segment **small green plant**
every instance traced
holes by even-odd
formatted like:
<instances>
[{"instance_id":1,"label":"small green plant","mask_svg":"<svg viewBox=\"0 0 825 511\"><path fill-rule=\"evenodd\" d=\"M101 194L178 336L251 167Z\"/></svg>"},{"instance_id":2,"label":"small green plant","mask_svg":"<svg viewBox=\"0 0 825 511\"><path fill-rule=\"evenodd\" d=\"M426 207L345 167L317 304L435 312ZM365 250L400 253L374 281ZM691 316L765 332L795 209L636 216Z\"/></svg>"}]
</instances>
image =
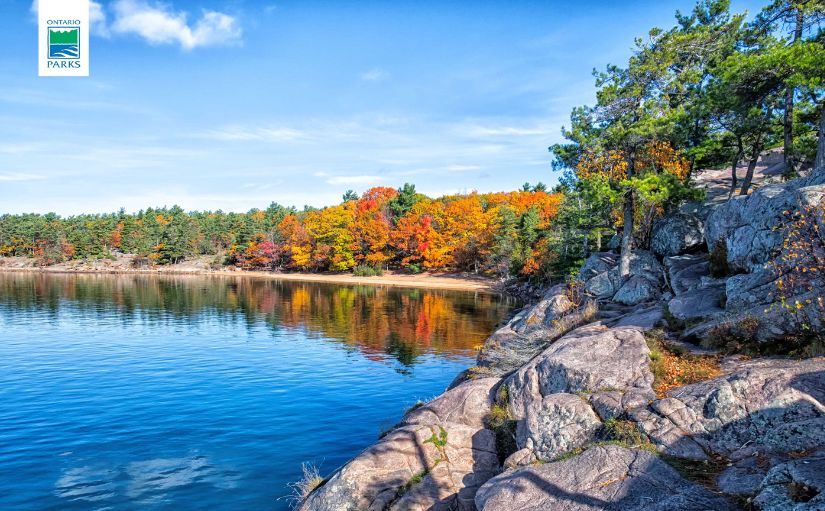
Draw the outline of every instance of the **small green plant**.
<instances>
[{"instance_id":1,"label":"small green plant","mask_svg":"<svg viewBox=\"0 0 825 511\"><path fill-rule=\"evenodd\" d=\"M354 276L362 277L366 277L383 276L383 269L379 266L375 266L366 264L362 264L353 268L352 272Z\"/></svg>"},{"instance_id":2,"label":"small green plant","mask_svg":"<svg viewBox=\"0 0 825 511\"><path fill-rule=\"evenodd\" d=\"M434 461L436 465L443 461L450 462L446 452L446 449L448 437L448 433L441 425L437 426L439 430L438 434L432 427L432 434L430 438L426 439L423 443L432 443L439 453L439 455Z\"/></svg>"},{"instance_id":3,"label":"small green plant","mask_svg":"<svg viewBox=\"0 0 825 511\"><path fill-rule=\"evenodd\" d=\"M447 444L447 440L448 434L446 430L442 426L438 426L440 431L438 435L433 430L431 437L424 441L424 443L431 443L439 450L444 448Z\"/></svg>"},{"instance_id":4,"label":"small green plant","mask_svg":"<svg viewBox=\"0 0 825 511\"><path fill-rule=\"evenodd\" d=\"M396 500L401 497L405 494L412 488L418 484L422 482L429 472L427 469L425 469L413 475L409 481L408 481L398 489Z\"/></svg>"}]
</instances>

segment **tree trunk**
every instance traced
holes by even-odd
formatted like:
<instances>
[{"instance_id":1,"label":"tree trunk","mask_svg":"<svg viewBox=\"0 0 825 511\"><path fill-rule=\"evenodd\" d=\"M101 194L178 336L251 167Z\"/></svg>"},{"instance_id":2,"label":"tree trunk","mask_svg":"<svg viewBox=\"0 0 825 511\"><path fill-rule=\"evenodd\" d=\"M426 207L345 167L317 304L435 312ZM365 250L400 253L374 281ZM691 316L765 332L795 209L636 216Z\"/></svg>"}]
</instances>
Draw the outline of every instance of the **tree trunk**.
<instances>
[{"instance_id":1,"label":"tree trunk","mask_svg":"<svg viewBox=\"0 0 825 511\"><path fill-rule=\"evenodd\" d=\"M821 107L819 126L818 143L814 167L816 169L825 166L825 100L823 100Z\"/></svg>"},{"instance_id":2,"label":"tree trunk","mask_svg":"<svg viewBox=\"0 0 825 511\"><path fill-rule=\"evenodd\" d=\"M633 193L629 189L625 194L625 198L623 210L623 220L624 222L621 246L620 267L620 276L624 278L630 275L630 255L632 250L633 232L633 220L634 214Z\"/></svg>"},{"instance_id":3,"label":"tree trunk","mask_svg":"<svg viewBox=\"0 0 825 511\"><path fill-rule=\"evenodd\" d=\"M740 195L748 195L748 192L751 185L754 172L761 150L761 142L758 141L754 143L752 155L749 161L746 175L742 182L740 193Z\"/></svg>"},{"instance_id":4,"label":"tree trunk","mask_svg":"<svg viewBox=\"0 0 825 511\"><path fill-rule=\"evenodd\" d=\"M796 173L795 162L795 157L793 145L793 116L795 87L789 86L785 90L784 106L783 129L783 156L785 167L783 175L786 177L791 177ZM795 19L795 26L793 43L795 43L801 38L804 25L804 14L800 8L797 8Z\"/></svg>"},{"instance_id":5,"label":"tree trunk","mask_svg":"<svg viewBox=\"0 0 825 511\"><path fill-rule=\"evenodd\" d=\"M788 86L785 93L784 105L783 132L784 137L783 142L783 156L785 168L782 175L788 178L793 176L795 172L795 168L793 142L793 117L794 99L795 87Z\"/></svg>"},{"instance_id":6,"label":"tree trunk","mask_svg":"<svg viewBox=\"0 0 825 511\"><path fill-rule=\"evenodd\" d=\"M621 278L624 279L630 275L630 258L633 244L634 199L632 190L628 189L625 193L623 212L623 233L621 243L621 251L619 269ZM627 179L632 179L634 176L635 162L633 156L628 160Z\"/></svg>"},{"instance_id":7,"label":"tree trunk","mask_svg":"<svg viewBox=\"0 0 825 511\"><path fill-rule=\"evenodd\" d=\"M732 162L731 169L731 186L729 194L729 199L735 193L738 182L737 172L738 164L744 155L744 148L743 150L741 139L737 143L737 152Z\"/></svg>"}]
</instances>

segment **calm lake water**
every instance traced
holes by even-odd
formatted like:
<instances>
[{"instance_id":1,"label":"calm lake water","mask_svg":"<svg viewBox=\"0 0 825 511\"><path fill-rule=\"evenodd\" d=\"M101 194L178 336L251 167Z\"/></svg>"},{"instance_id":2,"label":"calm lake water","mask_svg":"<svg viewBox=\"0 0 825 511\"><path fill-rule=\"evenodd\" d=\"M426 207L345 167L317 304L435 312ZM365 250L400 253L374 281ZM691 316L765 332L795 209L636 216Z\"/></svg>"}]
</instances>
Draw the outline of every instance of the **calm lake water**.
<instances>
[{"instance_id":1,"label":"calm lake water","mask_svg":"<svg viewBox=\"0 0 825 511\"><path fill-rule=\"evenodd\" d=\"M475 349L515 305L504 298L485 294L231 278L10 274L0 274L0 508L4 510L288 510L287 483L300 478L301 462L314 462L325 475L374 441L383 429L397 422L406 407L440 393L459 371L473 364Z\"/></svg>"}]
</instances>

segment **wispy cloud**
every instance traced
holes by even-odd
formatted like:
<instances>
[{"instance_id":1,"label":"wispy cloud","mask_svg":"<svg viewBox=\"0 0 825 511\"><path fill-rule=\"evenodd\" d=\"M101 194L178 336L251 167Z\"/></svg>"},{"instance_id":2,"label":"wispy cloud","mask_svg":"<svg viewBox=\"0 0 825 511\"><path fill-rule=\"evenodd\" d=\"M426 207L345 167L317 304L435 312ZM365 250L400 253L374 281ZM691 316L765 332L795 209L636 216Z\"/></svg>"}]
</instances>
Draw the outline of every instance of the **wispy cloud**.
<instances>
[{"instance_id":1,"label":"wispy cloud","mask_svg":"<svg viewBox=\"0 0 825 511\"><path fill-rule=\"evenodd\" d=\"M257 127L229 126L224 128L206 131L200 136L212 139L226 141L259 141L282 142L290 142L309 138L305 131L284 127Z\"/></svg>"},{"instance_id":2,"label":"wispy cloud","mask_svg":"<svg viewBox=\"0 0 825 511\"><path fill-rule=\"evenodd\" d=\"M326 183L333 185L371 185L383 180L384 177L372 175L355 175L353 176L333 176L326 180Z\"/></svg>"},{"instance_id":3,"label":"wispy cloud","mask_svg":"<svg viewBox=\"0 0 825 511\"><path fill-rule=\"evenodd\" d=\"M29 174L23 173L0 173L0 182L14 182L31 181L42 180L46 177L39 175Z\"/></svg>"},{"instance_id":4,"label":"wispy cloud","mask_svg":"<svg viewBox=\"0 0 825 511\"><path fill-rule=\"evenodd\" d=\"M461 126L460 129L467 135L473 137L515 137L534 136L538 135L545 136L553 132L552 127L544 126L513 126L503 125L499 126L495 125L471 125L467 126Z\"/></svg>"},{"instance_id":5,"label":"wispy cloud","mask_svg":"<svg viewBox=\"0 0 825 511\"><path fill-rule=\"evenodd\" d=\"M366 81L380 81L389 78L389 73L380 69L374 68L360 74L360 79Z\"/></svg>"},{"instance_id":6,"label":"wispy cloud","mask_svg":"<svg viewBox=\"0 0 825 511\"><path fill-rule=\"evenodd\" d=\"M152 44L178 44L182 49L189 50L204 46L216 46L240 43L242 30L236 18L220 12L204 10L199 18L190 24L188 20L188 13L184 11L175 11L167 4L151 4L142 0L116 0L112 5L114 19L110 28L113 33L137 35Z\"/></svg>"}]
</instances>

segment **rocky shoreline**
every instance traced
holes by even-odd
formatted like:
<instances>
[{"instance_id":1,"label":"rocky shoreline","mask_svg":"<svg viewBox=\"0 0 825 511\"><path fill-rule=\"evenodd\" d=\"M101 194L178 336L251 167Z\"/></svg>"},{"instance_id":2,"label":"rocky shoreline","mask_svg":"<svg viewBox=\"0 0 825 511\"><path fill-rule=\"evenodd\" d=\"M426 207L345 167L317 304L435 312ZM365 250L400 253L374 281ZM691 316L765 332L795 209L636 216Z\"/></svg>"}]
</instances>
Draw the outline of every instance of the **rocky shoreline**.
<instances>
[{"instance_id":1,"label":"rocky shoreline","mask_svg":"<svg viewBox=\"0 0 825 511\"><path fill-rule=\"evenodd\" d=\"M297 506L304 511L395 510L686 510L758 509L771 510L825 510L825 358L755 357L724 355L733 340L765 346L800 334L800 324L821 335L825 330L823 314L814 307L805 317L788 318L785 311L774 306L777 275L769 269L784 241L779 228L786 212L825 202L825 168L786 184L764 186L753 194L708 207L688 206L656 224L650 250L633 253L630 279L619 278L616 254L599 252L588 259L579 272L580 285L557 285L546 291L540 302L520 312L490 337L478 355L477 365L460 375L443 395L407 413L398 425L361 454L318 484ZM690 375L686 385L664 385L662 360L713 366L705 376ZM724 276L713 270L721 258L728 270ZM791 299L808 299L804 293Z\"/></svg>"}]
</instances>

